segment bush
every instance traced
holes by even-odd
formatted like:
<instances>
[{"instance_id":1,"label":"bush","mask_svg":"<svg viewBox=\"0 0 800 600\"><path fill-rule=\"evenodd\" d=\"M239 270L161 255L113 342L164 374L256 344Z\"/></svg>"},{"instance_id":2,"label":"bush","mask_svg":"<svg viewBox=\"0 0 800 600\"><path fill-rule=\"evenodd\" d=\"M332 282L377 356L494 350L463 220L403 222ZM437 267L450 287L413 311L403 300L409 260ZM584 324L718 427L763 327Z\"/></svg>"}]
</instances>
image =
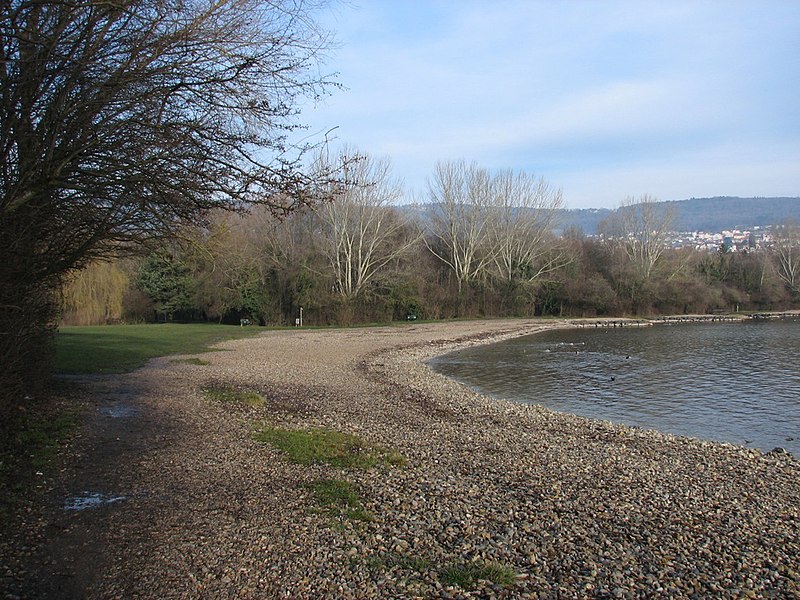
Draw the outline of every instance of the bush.
<instances>
[{"instance_id":1,"label":"bush","mask_svg":"<svg viewBox=\"0 0 800 600\"><path fill-rule=\"evenodd\" d=\"M55 287L41 284L16 285L0 285L0 355L0 414L6 415L16 407L25 404L26 398L38 394L47 380L52 366L53 352L53 337L56 327L58 302Z\"/></svg>"}]
</instances>

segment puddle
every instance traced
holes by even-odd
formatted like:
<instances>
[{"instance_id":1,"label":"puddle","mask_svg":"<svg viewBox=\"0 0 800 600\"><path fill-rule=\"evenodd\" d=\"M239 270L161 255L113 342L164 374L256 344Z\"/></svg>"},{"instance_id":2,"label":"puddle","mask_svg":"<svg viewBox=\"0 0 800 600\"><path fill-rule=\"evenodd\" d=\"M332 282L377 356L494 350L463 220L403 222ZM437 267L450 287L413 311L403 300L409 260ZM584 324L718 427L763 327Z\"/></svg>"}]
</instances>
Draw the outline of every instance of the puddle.
<instances>
[{"instance_id":1,"label":"puddle","mask_svg":"<svg viewBox=\"0 0 800 600\"><path fill-rule=\"evenodd\" d=\"M123 404L117 404L109 406L103 407L100 410L101 413L114 418L129 417L137 415L140 410L134 406Z\"/></svg>"},{"instance_id":2,"label":"puddle","mask_svg":"<svg viewBox=\"0 0 800 600\"><path fill-rule=\"evenodd\" d=\"M64 510L68 511L72 510L79 511L96 508L105 505L116 503L128 499L124 496L112 496L94 492L86 492L82 495L67 498L64 503Z\"/></svg>"}]
</instances>

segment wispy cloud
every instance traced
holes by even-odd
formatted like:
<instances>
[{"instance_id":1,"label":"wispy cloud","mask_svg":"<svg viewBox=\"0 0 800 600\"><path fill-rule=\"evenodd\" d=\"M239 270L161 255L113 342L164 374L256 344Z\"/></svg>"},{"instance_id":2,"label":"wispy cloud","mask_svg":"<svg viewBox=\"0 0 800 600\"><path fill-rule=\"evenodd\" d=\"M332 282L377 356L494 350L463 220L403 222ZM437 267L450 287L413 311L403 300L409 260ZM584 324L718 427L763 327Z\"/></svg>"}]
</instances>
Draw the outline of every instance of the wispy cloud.
<instances>
[{"instance_id":1,"label":"wispy cloud","mask_svg":"<svg viewBox=\"0 0 800 600\"><path fill-rule=\"evenodd\" d=\"M411 189L421 190L436 161L463 158L494 167L512 167L536 172L563 189L570 206L613 205L627 195L647 192L667 199L710 194L768 195L800 193L795 159L800 155L800 63L800 4L770 0L763 2L539 2L526 0L518 2L365 2L361 8L342 7L326 23L338 31L343 45L331 63L349 89L334 96L323 106L306 114L314 131L339 124L338 137L370 153L389 156Z\"/></svg>"}]
</instances>

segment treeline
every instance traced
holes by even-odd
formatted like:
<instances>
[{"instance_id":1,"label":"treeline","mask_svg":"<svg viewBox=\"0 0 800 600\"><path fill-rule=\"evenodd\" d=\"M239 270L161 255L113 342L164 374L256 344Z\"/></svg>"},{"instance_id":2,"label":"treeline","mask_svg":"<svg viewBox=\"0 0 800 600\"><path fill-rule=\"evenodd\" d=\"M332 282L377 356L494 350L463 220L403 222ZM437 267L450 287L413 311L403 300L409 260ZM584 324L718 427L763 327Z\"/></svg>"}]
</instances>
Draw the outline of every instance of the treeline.
<instances>
[{"instance_id":1,"label":"treeline","mask_svg":"<svg viewBox=\"0 0 800 600\"><path fill-rule=\"evenodd\" d=\"M602 238L588 238L575 231L553 236L562 196L544 181L514 171L494 172L460 162L438 164L429 186L429 201L415 213L394 208L402 190L385 161L343 154L317 167L343 170L344 176L329 189L318 191L330 201L277 220L269 211L257 208L245 215L217 212L203 226L184 231L173 243L135 258L95 263L75 276L65 289L63 323L80 324L167 320L206 320L237 323L243 318L259 324L292 325L302 309L304 324L319 325L462 317L554 315L583 316L677 314L745 310L780 310L800 305L800 240L794 227L779 228L771 250L731 253L666 248L665 239L674 219L664 204L648 197L630 200L602 224Z\"/></svg>"}]
</instances>

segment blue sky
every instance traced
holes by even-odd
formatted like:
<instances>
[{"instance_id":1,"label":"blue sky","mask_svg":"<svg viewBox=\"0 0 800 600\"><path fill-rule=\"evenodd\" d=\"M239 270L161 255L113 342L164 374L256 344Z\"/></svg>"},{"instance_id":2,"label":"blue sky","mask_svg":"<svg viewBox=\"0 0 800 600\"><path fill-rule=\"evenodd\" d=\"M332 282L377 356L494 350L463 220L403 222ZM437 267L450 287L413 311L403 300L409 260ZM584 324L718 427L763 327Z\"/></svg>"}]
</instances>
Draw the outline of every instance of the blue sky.
<instances>
[{"instance_id":1,"label":"blue sky","mask_svg":"<svg viewBox=\"0 0 800 600\"><path fill-rule=\"evenodd\" d=\"M800 0L707 1L469 0L358 0L336 4L318 15L321 24L335 33L339 47L331 51L327 66L345 88L302 113L311 135L335 127L336 144L347 144L373 156L390 157L396 175L404 181L408 200L426 200L426 184L436 162L463 159L491 169L510 168L532 172L563 191L568 208L614 207L627 197L648 194L667 200L719 195L762 196L800 196Z\"/></svg>"}]
</instances>

